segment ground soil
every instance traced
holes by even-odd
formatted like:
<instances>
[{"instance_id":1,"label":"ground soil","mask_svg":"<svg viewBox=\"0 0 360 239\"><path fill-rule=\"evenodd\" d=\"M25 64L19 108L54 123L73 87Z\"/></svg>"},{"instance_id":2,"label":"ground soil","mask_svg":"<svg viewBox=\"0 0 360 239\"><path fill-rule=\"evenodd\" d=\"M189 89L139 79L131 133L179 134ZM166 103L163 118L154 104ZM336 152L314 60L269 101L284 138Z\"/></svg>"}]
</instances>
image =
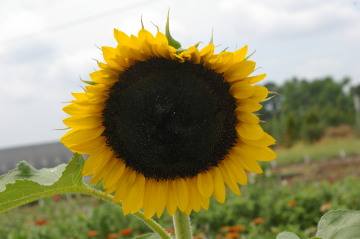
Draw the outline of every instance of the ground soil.
<instances>
[{"instance_id":1,"label":"ground soil","mask_svg":"<svg viewBox=\"0 0 360 239\"><path fill-rule=\"evenodd\" d=\"M315 181L328 180L329 182L348 176L360 177L360 155L354 155L352 156L347 156L342 158L338 157L339 158L328 159L324 160L305 163L294 164L283 166L278 166L272 169L273 173L280 176L283 180L300 181L306 182Z\"/></svg>"}]
</instances>

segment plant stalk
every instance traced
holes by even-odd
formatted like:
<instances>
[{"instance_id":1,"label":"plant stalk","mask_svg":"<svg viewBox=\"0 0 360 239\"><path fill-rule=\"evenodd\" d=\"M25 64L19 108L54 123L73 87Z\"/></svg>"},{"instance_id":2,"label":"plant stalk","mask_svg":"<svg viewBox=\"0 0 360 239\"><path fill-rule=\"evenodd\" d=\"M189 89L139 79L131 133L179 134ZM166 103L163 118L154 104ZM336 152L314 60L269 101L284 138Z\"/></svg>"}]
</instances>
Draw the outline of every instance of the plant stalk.
<instances>
[{"instance_id":1,"label":"plant stalk","mask_svg":"<svg viewBox=\"0 0 360 239\"><path fill-rule=\"evenodd\" d=\"M191 239L192 237L192 233L190 219L185 213L178 210L177 209L175 213L173 216L173 220L175 231L176 239Z\"/></svg>"}]
</instances>

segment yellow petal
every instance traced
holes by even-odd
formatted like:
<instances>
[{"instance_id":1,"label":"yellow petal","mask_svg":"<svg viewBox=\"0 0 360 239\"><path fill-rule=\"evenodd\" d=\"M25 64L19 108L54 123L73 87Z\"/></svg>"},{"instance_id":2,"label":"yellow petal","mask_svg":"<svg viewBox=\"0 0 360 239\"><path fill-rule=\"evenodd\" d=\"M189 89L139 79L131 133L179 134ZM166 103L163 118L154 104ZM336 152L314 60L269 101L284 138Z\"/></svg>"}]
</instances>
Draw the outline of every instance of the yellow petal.
<instances>
[{"instance_id":1,"label":"yellow petal","mask_svg":"<svg viewBox=\"0 0 360 239\"><path fill-rule=\"evenodd\" d=\"M104 130L104 127L96 127L98 128L91 129L87 129L83 130L73 129L67 132L59 141L66 145L70 145L77 144L81 142L88 141L92 139L97 138L101 135Z\"/></svg>"},{"instance_id":2,"label":"yellow petal","mask_svg":"<svg viewBox=\"0 0 360 239\"><path fill-rule=\"evenodd\" d=\"M266 133L264 133L263 137L259 139L255 140L244 140L245 143L249 145L255 146L256 147L269 146L275 144L276 140L273 137Z\"/></svg>"},{"instance_id":3,"label":"yellow petal","mask_svg":"<svg viewBox=\"0 0 360 239\"><path fill-rule=\"evenodd\" d=\"M202 197L199 192L198 189L197 185L197 181L194 176L192 179L188 178L186 178L186 180L189 190L189 195L190 201L189 199L188 207L186 211L191 214L191 210L194 210L195 212L199 212L201 208L201 205Z\"/></svg>"},{"instance_id":4,"label":"yellow petal","mask_svg":"<svg viewBox=\"0 0 360 239\"><path fill-rule=\"evenodd\" d=\"M173 183L175 192L174 192L176 196L175 195L176 202L180 210L184 212L186 210L189 200L189 195L187 185L184 179L182 178L180 178L173 181Z\"/></svg>"},{"instance_id":5,"label":"yellow petal","mask_svg":"<svg viewBox=\"0 0 360 239\"><path fill-rule=\"evenodd\" d=\"M255 101L250 99L246 99L244 100L238 100L237 103L237 110L240 111L254 112L260 110L262 107L262 105Z\"/></svg>"},{"instance_id":6,"label":"yellow petal","mask_svg":"<svg viewBox=\"0 0 360 239\"><path fill-rule=\"evenodd\" d=\"M214 53L214 44L212 43L208 45L201 50L200 53L201 62L205 62L208 61L209 57L211 57Z\"/></svg>"},{"instance_id":7,"label":"yellow petal","mask_svg":"<svg viewBox=\"0 0 360 239\"><path fill-rule=\"evenodd\" d=\"M174 214L177 208L177 205L175 197L175 190L173 181L169 181L168 184L168 189L167 204L166 206L167 208L168 213L171 217Z\"/></svg>"},{"instance_id":8,"label":"yellow petal","mask_svg":"<svg viewBox=\"0 0 360 239\"><path fill-rule=\"evenodd\" d=\"M201 194L204 198L207 198L211 196L213 192L214 188L214 182L211 174L206 172L205 173L201 173L197 175L197 183L198 189Z\"/></svg>"},{"instance_id":9,"label":"yellow petal","mask_svg":"<svg viewBox=\"0 0 360 239\"><path fill-rule=\"evenodd\" d=\"M144 216L147 218L149 218L153 216L156 211L157 207L157 197L156 193L157 189L156 187L157 185L155 180L153 179L147 179L146 181L144 199Z\"/></svg>"},{"instance_id":10,"label":"yellow petal","mask_svg":"<svg viewBox=\"0 0 360 239\"><path fill-rule=\"evenodd\" d=\"M120 73L119 71L116 75L116 73L109 72L108 70L101 70L97 71L90 73L90 76L93 81L97 83L108 85L112 86L116 81L117 83Z\"/></svg>"},{"instance_id":11,"label":"yellow petal","mask_svg":"<svg viewBox=\"0 0 360 239\"><path fill-rule=\"evenodd\" d=\"M126 167L119 181L118 189L116 191L114 196L114 200L125 200L129 194L128 193L133 186L136 180L137 173L134 171Z\"/></svg>"},{"instance_id":12,"label":"yellow petal","mask_svg":"<svg viewBox=\"0 0 360 239\"><path fill-rule=\"evenodd\" d=\"M99 136L99 137L85 141L82 141L76 144L69 145L65 145L73 152L76 152L82 154L91 154L95 152L100 148L102 148L105 144L106 146L106 141L105 137L101 136Z\"/></svg>"},{"instance_id":13,"label":"yellow petal","mask_svg":"<svg viewBox=\"0 0 360 239\"><path fill-rule=\"evenodd\" d=\"M107 176L112 169L116 164L117 162L115 160L111 160L107 162L102 169L97 171L92 177L90 181L91 184L96 184L102 180L103 178Z\"/></svg>"},{"instance_id":14,"label":"yellow petal","mask_svg":"<svg viewBox=\"0 0 360 239\"><path fill-rule=\"evenodd\" d=\"M242 111L237 111L236 114L237 114L237 118L238 118L240 122L251 124L258 124L260 120L259 121L259 117L254 114L250 112Z\"/></svg>"},{"instance_id":15,"label":"yellow petal","mask_svg":"<svg viewBox=\"0 0 360 239\"><path fill-rule=\"evenodd\" d=\"M266 87L260 86L253 86L254 88L254 93L250 98L250 99L260 102L264 100L265 100L268 95L268 89Z\"/></svg>"},{"instance_id":16,"label":"yellow petal","mask_svg":"<svg viewBox=\"0 0 360 239\"><path fill-rule=\"evenodd\" d=\"M246 169L247 171L255 173L263 173L263 171L258 163L254 160L248 157L244 157L244 153L235 147L234 150L236 151L235 155L236 156L232 158L235 162L240 163L242 167Z\"/></svg>"},{"instance_id":17,"label":"yellow petal","mask_svg":"<svg viewBox=\"0 0 360 239\"><path fill-rule=\"evenodd\" d=\"M241 80L243 79L253 72L255 68L256 63L251 61L242 61L234 65L224 73L224 76L227 81L230 82Z\"/></svg>"},{"instance_id":18,"label":"yellow petal","mask_svg":"<svg viewBox=\"0 0 360 239\"><path fill-rule=\"evenodd\" d=\"M189 48L189 49L181 53L181 56L188 61L190 61L195 64L199 64L200 62L200 54L197 48L193 46L192 46L190 47Z\"/></svg>"},{"instance_id":19,"label":"yellow petal","mask_svg":"<svg viewBox=\"0 0 360 239\"><path fill-rule=\"evenodd\" d=\"M82 175L85 176L93 174L98 171L102 171L101 170L114 156L114 152L106 148L103 148L94 153L89 156L85 162L85 163L84 167L82 171Z\"/></svg>"},{"instance_id":20,"label":"yellow petal","mask_svg":"<svg viewBox=\"0 0 360 239\"><path fill-rule=\"evenodd\" d=\"M117 161L116 162L116 164L103 181L103 184L104 188L108 188L112 186L119 180L123 173L125 168L125 164L119 159L115 158L111 160Z\"/></svg>"},{"instance_id":21,"label":"yellow petal","mask_svg":"<svg viewBox=\"0 0 360 239\"><path fill-rule=\"evenodd\" d=\"M63 123L67 126L71 128L82 129L90 129L95 128L101 125L103 120L102 117L96 116L89 116L85 117L71 117L64 120L63 119Z\"/></svg>"},{"instance_id":22,"label":"yellow petal","mask_svg":"<svg viewBox=\"0 0 360 239\"><path fill-rule=\"evenodd\" d=\"M252 140L256 140L262 138L264 134L264 132L260 125L258 124L239 123L238 123L236 127L236 130L239 136L246 139Z\"/></svg>"},{"instance_id":23,"label":"yellow petal","mask_svg":"<svg viewBox=\"0 0 360 239\"><path fill-rule=\"evenodd\" d=\"M85 88L87 92L97 95L108 95L110 87L109 85L100 84L96 84L94 85L87 85Z\"/></svg>"},{"instance_id":24,"label":"yellow petal","mask_svg":"<svg viewBox=\"0 0 360 239\"><path fill-rule=\"evenodd\" d=\"M157 217L160 218L166 206L168 193L168 181L158 181L157 184L157 190L156 197L157 197L156 204L157 202L156 209Z\"/></svg>"},{"instance_id":25,"label":"yellow petal","mask_svg":"<svg viewBox=\"0 0 360 239\"><path fill-rule=\"evenodd\" d=\"M132 212L136 212L140 210L142 206L138 206L142 204L144 198L145 184L145 177L141 174L136 174L136 178L134 183L133 185L128 192L128 196L123 200L122 205L124 215L126 215Z\"/></svg>"},{"instance_id":26,"label":"yellow petal","mask_svg":"<svg viewBox=\"0 0 360 239\"><path fill-rule=\"evenodd\" d=\"M214 167L211 171L214 181L214 196L215 198L218 202L223 203L225 202L226 192L223 178L222 177L220 170L216 167Z\"/></svg>"},{"instance_id":27,"label":"yellow petal","mask_svg":"<svg viewBox=\"0 0 360 239\"><path fill-rule=\"evenodd\" d=\"M77 116L81 117L90 116L96 116L101 115L102 111L103 111L104 107L103 105L97 105L85 106L81 106L77 104L72 104L65 106L63 109L64 112L72 116Z\"/></svg>"},{"instance_id":28,"label":"yellow petal","mask_svg":"<svg viewBox=\"0 0 360 239\"><path fill-rule=\"evenodd\" d=\"M230 90L234 98L239 99L244 99L248 98L254 94L254 88L247 83L245 82L236 82L231 85Z\"/></svg>"},{"instance_id":29,"label":"yellow petal","mask_svg":"<svg viewBox=\"0 0 360 239\"><path fill-rule=\"evenodd\" d=\"M129 41L129 36L125 34L126 33L120 31L116 29L114 29L114 36L116 40L119 45L127 45Z\"/></svg>"},{"instance_id":30,"label":"yellow petal","mask_svg":"<svg viewBox=\"0 0 360 239\"><path fill-rule=\"evenodd\" d=\"M243 61L245 58L248 50L248 46L247 45L238 50L234 52L234 61L238 62L239 61Z\"/></svg>"},{"instance_id":31,"label":"yellow petal","mask_svg":"<svg viewBox=\"0 0 360 239\"><path fill-rule=\"evenodd\" d=\"M225 183L226 183L229 188L236 194L240 195L240 191L237 184L235 179L232 174L233 173L228 172L228 170L224 163L219 166L219 168L220 170Z\"/></svg>"},{"instance_id":32,"label":"yellow petal","mask_svg":"<svg viewBox=\"0 0 360 239\"><path fill-rule=\"evenodd\" d=\"M260 75L259 75L251 77L247 77L245 80L251 84L251 85L256 83L262 80L266 77L266 74L262 74Z\"/></svg>"},{"instance_id":33,"label":"yellow petal","mask_svg":"<svg viewBox=\"0 0 360 239\"><path fill-rule=\"evenodd\" d=\"M242 152L243 153L243 157L247 159L248 158L258 161L268 161L272 160L276 158L276 155L270 148L266 147L256 147L251 145L245 144L241 144L237 145L238 152Z\"/></svg>"},{"instance_id":34,"label":"yellow petal","mask_svg":"<svg viewBox=\"0 0 360 239\"><path fill-rule=\"evenodd\" d=\"M228 157L225 162L225 165L228 170L228 172L232 174L237 183L241 184L242 185L246 185L247 183L247 176L245 171L243 165L239 163L240 162L234 160L234 157Z\"/></svg>"}]
</instances>

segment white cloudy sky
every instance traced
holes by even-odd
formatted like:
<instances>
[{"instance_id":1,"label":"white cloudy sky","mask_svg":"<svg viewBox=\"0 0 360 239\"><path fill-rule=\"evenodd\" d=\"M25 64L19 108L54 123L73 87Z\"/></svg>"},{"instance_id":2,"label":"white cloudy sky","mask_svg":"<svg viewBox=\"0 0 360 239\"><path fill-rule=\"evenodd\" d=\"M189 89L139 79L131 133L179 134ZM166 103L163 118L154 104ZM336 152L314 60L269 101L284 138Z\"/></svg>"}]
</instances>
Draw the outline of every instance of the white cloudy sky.
<instances>
[{"instance_id":1,"label":"white cloudy sky","mask_svg":"<svg viewBox=\"0 0 360 239\"><path fill-rule=\"evenodd\" d=\"M330 75L338 79L348 76L352 78L352 84L360 84L360 0L304 0L300 1L278 0L137 0L130 1L115 0L51 0L0 0L0 148L39 143L58 140L65 131L53 130L64 127L61 121L67 116L60 110L70 98L70 92L80 92L82 84L78 78L88 79L88 74L96 69L95 59L101 60L100 45L116 46L112 36L113 28L117 28L129 34L136 34L140 27L140 17L142 13L146 29L157 32L151 21L163 29L168 8L171 7L171 23L172 35L186 47L199 41L208 42L213 27L215 43L233 50L247 44L251 52L256 50L256 54L251 58L261 67L258 72L268 74L267 81L273 80L281 82L294 76L305 77L310 79Z\"/></svg>"}]
</instances>

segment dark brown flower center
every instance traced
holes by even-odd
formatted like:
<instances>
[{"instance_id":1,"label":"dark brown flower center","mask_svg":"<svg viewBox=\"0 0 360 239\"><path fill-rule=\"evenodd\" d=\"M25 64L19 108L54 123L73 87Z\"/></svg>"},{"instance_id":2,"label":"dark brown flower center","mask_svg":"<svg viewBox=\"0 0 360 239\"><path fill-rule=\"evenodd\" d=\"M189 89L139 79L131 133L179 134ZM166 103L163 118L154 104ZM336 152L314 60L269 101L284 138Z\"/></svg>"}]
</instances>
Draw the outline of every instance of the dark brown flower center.
<instances>
[{"instance_id":1,"label":"dark brown flower center","mask_svg":"<svg viewBox=\"0 0 360 239\"><path fill-rule=\"evenodd\" d=\"M112 86L103 114L105 130L103 134L107 139L107 143L124 162L129 167L148 178L154 178L158 180L192 177L202 172L206 172L210 167L218 165L236 141L237 137L235 128L237 121L235 113L236 101L230 93L230 84L224 80L222 75L199 64L188 62L180 63L173 60L161 58L151 58L145 61L136 62L119 76L119 80Z\"/></svg>"}]
</instances>

